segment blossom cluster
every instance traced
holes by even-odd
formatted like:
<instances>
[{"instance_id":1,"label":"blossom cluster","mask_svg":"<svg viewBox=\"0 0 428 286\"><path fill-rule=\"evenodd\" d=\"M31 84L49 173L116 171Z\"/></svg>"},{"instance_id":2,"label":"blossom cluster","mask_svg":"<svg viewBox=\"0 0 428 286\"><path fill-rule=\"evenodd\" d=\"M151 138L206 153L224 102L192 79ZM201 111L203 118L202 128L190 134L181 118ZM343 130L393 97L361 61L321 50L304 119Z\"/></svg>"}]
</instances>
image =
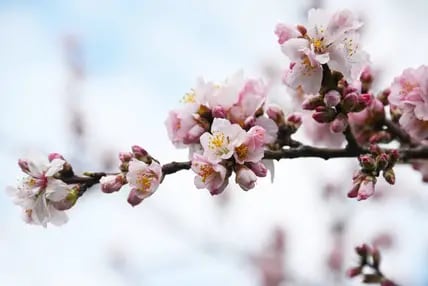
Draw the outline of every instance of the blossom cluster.
<instances>
[{"instance_id":1,"label":"blossom cluster","mask_svg":"<svg viewBox=\"0 0 428 286\"><path fill-rule=\"evenodd\" d=\"M268 171L262 160L266 146L274 143L277 138L278 128L277 124L274 120L281 116L281 110L277 110L273 106L265 115L265 103L267 95L266 85L260 80L244 78L243 73L238 72L222 83L217 84L200 79L195 88L185 95L182 101L183 106L170 112L166 124L169 137L174 145L180 148L187 147L190 152L189 156L192 162L192 170L196 173L195 184L197 188L206 188L214 195L222 192L228 184L229 178L234 171L236 175L235 179L242 189L247 190L254 188L257 177L265 177Z\"/></svg>"},{"instance_id":2,"label":"blossom cluster","mask_svg":"<svg viewBox=\"0 0 428 286\"><path fill-rule=\"evenodd\" d=\"M42 225L46 227L49 222L55 225L60 225L64 223L68 220L64 210L71 208L77 200L79 189L79 185L69 185L56 178L60 172L66 172L68 167L66 162L59 154L53 153L48 156L48 158L42 157L35 160L19 159L18 164L21 170L28 175L21 179L17 187L7 187L8 194L13 197L14 203L23 208L23 220L28 223Z\"/></svg>"}]
</instances>

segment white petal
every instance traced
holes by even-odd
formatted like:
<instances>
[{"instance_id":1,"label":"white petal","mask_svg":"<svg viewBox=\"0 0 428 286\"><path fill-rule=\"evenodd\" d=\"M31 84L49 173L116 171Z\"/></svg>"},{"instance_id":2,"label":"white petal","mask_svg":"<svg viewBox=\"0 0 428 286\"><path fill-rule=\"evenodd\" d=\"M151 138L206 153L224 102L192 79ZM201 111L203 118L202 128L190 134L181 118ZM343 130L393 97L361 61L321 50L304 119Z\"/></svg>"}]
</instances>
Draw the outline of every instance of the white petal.
<instances>
[{"instance_id":1,"label":"white petal","mask_svg":"<svg viewBox=\"0 0 428 286\"><path fill-rule=\"evenodd\" d=\"M63 169L63 166L65 162L64 160L58 158L53 160L52 161L49 166L48 170L46 171L45 176L49 177L55 175L55 174Z\"/></svg>"},{"instance_id":2,"label":"white petal","mask_svg":"<svg viewBox=\"0 0 428 286\"><path fill-rule=\"evenodd\" d=\"M310 47L310 43L305 39L301 38L294 38L285 42L281 47L282 51L285 55L289 57L289 58L292 62L299 61L301 61L300 60L302 56L302 49Z\"/></svg>"},{"instance_id":3,"label":"white petal","mask_svg":"<svg viewBox=\"0 0 428 286\"><path fill-rule=\"evenodd\" d=\"M65 224L68 221L68 217L64 211L60 211L55 209L53 206L49 206L49 211L50 215L49 222L51 222L53 225L58 226Z\"/></svg>"},{"instance_id":4,"label":"white petal","mask_svg":"<svg viewBox=\"0 0 428 286\"><path fill-rule=\"evenodd\" d=\"M68 185L61 181L56 179L49 179L48 184L45 191L46 195L46 198L51 201L55 201L56 202L65 199L69 192L70 188Z\"/></svg>"}]
</instances>

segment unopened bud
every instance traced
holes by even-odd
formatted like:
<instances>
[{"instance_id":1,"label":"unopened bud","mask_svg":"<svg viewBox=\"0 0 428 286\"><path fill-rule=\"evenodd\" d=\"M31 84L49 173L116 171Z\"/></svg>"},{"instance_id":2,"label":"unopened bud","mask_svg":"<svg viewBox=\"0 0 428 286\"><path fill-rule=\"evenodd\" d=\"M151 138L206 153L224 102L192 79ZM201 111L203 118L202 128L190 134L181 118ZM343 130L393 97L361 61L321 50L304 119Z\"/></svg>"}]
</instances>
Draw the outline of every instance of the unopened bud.
<instances>
[{"instance_id":1,"label":"unopened bud","mask_svg":"<svg viewBox=\"0 0 428 286\"><path fill-rule=\"evenodd\" d=\"M264 177L267 175L267 171L268 171L265 165L261 162L253 163L254 162L249 162L248 164L249 168L253 171L256 176L260 177Z\"/></svg>"},{"instance_id":2,"label":"unopened bud","mask_svg":"<svg viewBox=\"0 0 428 286\"><path fill-rule=\"evenodd\" d=\"M376 157L377 165L378 170L382 170L386 168L389 164L390 158L387 153L381 153Z\"/></svg>"},{"instance_id":3,"label":"unopened bud","mask_svg":"<svg viewBox=\"0 0 428 286\"><path fill-rule=\"evenodd\" d=\"M379 131L372 135L369 139L369 143L373 144L380 143L387 143L391 141L391 137L390 133L389 133L385 131Z\"/></svg>"},{"instance_id":4,"label":"unopened bud","mask_svg":"<svg viewBox=\"0 0 428 286\"><path fill-rule=\"evenodd\" d=\"M398 160L400 156L399 151L396 149L394 149L389 152L390 160L390 165L391 165L395 164Z\"/></svg>"},{"instance_id":5,"label":"unopened bud","mask_svg":"<svg viewBox=\"0 0 428 286\"><path fill-rule=\"evenodd\" d=\"M113 175L105 176L100 179L101 190L105 193L110 193L114 192L119 191L121 187L125 184L125 180L122 174L118 175Z\"/></svg>"},{"instance_id":6,"label":"unopened bud","mask_svg":"<svg viewBox=\"0 0 428 286\"><path fill-rule=\"evenodd\" d=\"M360 187L360 183L358 182L356 183L354 183L352 189L348 192L347 196L349 197L347 198L356 198L358 196L358 192Z\"/></svg>"},{"instance_id":7,"label":"unopened bud","mask_svg":"<svg viewBox=\"0 0 428 286\"><path fill-rule=\"evenodd\" d=\"M63 156L61 154L57 153L51 153L48 155L48 159L50 163L51 162L55 159L58 159L65 160Z\"/></svg>"},{"instance_id":8,"label":"unopened bud","mask_svg":"<svg viewBox=\"0 0 428 286\"><path fill-rule=\"evenodd\" d=\"M386 89L384 90L378 95L378 99L384 104L382 105L388 105L389 103L388 98L391 92L390 89Z\"/></svg>"},{"instance_id":9,"label":"unopened bud","mask_svg":"<svg viewBox=\"0 0 428 286\"><path fill-rule=\"evenodd\" d=\"M390 168L384 171L383 172L383 176L386 182L387 182L392 185L395 184L395 174L392 168Z\"/></svg>"},{"instance_id":10,"label":"unopened bud","mask_svg":"<svg viewBox=\"0 0 428 286\"><path fill-rule=\"evenodd\" d=\"M330 108L326 108L323 106L318 106L315 110L315 111L312 115L313 119L320 123L328 123L334 120L335 116L336 116L336 112L335 110Z\"/></svg>"},{"instance_id":11,"label":"unopened bud","mask_svg":"<svg viewBox=\"0 0 428 286\"><path fill-rule=\"evenodd\" d=\"M369 254L371 253L371 248L366 244L362 244L361 246L357 246L355 249L356 253L361 257L365 257Z\"/></svg>"},{"instance_id":12,"label":"unopened bud","mask_svg":"<svg viewBox=\"0 0 428 286\"><path fill-rule=\"evenodd\" d=\"M145 149L137 145L133 145L135 146L132 146L132 151L136 159L137 159L146 163L150 163L151 162L151 158L148 153Z\"/></svg>"},{"instance_id":13,"label":"unopened bud","mask_svg":"<svg viewBox=\"0 0 428 286\"><path fill-rule=\"evenodd\" d=\"M330 126L330 130L334 133L340 133L344 132L348 125L348 120L346 116L347 115L340 114L331 122Z\"/></svg>"},{"instance_id":14,"label":"unopened bud","mask_svg":"<svg viewBox=\"0 0 428 286\"><path fill-rule=\"evenodd\" d=\"M52 204L55 209L62 211L67 210L74 206L79 196L80 187L78 185L72 188L64 199L59 201L51 201Z\"/></svg>"},{"instance_id":15,"label":"unopened bud","mask_svg":"<svg viewBox=\"0 0 428 286\"><path fill-rule=\"evenodd\" d=\"M329 90L324 96L324 102L327 107L334 107L339 104L341 100L341 96L339 92L336 90Z\"/></svg>"},{"instance_id":16,"label":"unopened bud","mask_svg":"<svg viewBox=\"0 0 428 286\"><path fill-rule=\"evenodd\" d=\"M216 106L212 109L211 114L212 112L212 117L217 118L226 118L227 114L227 112L224 107L220 106Z\"/></svg>"},{"instance_id":17,"label":"unopened bud","mask_svg":"<svg viewBox=\"0 0 428 286\"><path fill-rule=\"evenodd\" d=\"M371 144L369 147L370 154L371 153L375 155L378 155L384 152L382 150L379 146L375 144Z\"/></svg>"},{"instance_id":18,"label":"unopened bud","mask_svg":"<svg viewBox=\"0 0 428 286\"><path fill-rule=\"evenodd\" d=\"M348 269L346 272L346 274L348 278L352 278L357 276L361 274L362 272L362 268L360 267L355 267Z\"/></svg>"},{"instance_id":19,"label":"unopened bud","mask_svg":"<svg viewBox=\"0 0 428 286\"><path fill-rule=\"evenodd\" d=\"M120 151L119 156L120 161L124 163L127 162L132 161L130 160L134 157L132 153L130 152L121 152Z\"/></svg>"},{"instance_id":20,"label":"unopened bud","mask_svg":"<svg viewBox=\"0 0 428 286\"><path fill-rule=\"evenodd\" d=\"M360 94L362 95L358 96L358 100L357 105L353 108L352 112L359 112L361 111L370 105L373 99L373 96L370 94Z\"/></svg>"},{"instance_id":21,"label":"unopened bud","mask_svg":"<svg viewBox=\"0 0 428 286\"><path fill-rule=\"evenodd\" d=\"M314 110L316 107L324 105L323 98L322 96L318 95L316 96L312 96L304 100L302 104L302 108L306 110Z\"/></svg>"},{"instance_id":22,"label":"unopened bud","mask_svg":"<svg viewBox=\"0 0 428 286\"><path fill-rule=\"evenodd\" d=\"M368 171L372 171L376 169L376 162L372 155L369 154L359 155L359 161L362 168Z\"/></svg>"},{"instance_id":23,"label":"unopened bud","mask_svg":"<svg viewBox=\"0 0 428 286\"><path fill-rule=\"evenodd\" d=\"M30 172L28 164L28 161L23 159L19 159L18 162L19 167L20 167L23 172L28 174Z\"/></svg>"},{"instance_id":24,"label":"unopened bud","mask_svg":"<svg viewBox=\"0 0 428 286\"><path fill-rule=\"evenodd\" d=\"M255 187L255 185L257 178L254 172L247 167L245 166L240 166L236 172L236 175L235 179L237 184L245 191L247 191Z\"/></svg>"},{"instance_id":25,"label":"unopened bud","mask_svg":"<svg viewBox=\"0 0 428 286\"><path fill-rule=\"evenodd\" d=\"M294 129L297 130L302 124L302 118L300 114L296 113L289 114L286 120L287 124L288 125Z\"/></svg>"},{"instance_id":26,"label":"unopened bud","mask_svg":"<svg viewBox=\"0 0 428 286\"><path fill-rule=\"evenodd\" d=\"M307 29L302 25L297 25L297 27L296 27L298 31L299 31L302 36L305 36L307 33Z\"/></svg>"},{"instance_id":27,"label":"unopened bud","mask_svg":"<svg viewBox=\"0 0 428 286\"><path fill-rule=\"evenodd\" d=\"M266 110L266 113L270 119L274 121L277 125L280 125L284 123L284 115L283 111L281 107L276 105L269 105Z\"/></svg>"},{"instance_id":28,"label":"unopened bud","mask_svg":"<svg viewBox=\"0 0 428 286\"><path fill-rule=\"evenodd\" d=\"M345 112L353 112L353 111L358 104L358 94L354 92L352 92L345 95L342 101L342 110Z\"/></svg>"}]
</instances>

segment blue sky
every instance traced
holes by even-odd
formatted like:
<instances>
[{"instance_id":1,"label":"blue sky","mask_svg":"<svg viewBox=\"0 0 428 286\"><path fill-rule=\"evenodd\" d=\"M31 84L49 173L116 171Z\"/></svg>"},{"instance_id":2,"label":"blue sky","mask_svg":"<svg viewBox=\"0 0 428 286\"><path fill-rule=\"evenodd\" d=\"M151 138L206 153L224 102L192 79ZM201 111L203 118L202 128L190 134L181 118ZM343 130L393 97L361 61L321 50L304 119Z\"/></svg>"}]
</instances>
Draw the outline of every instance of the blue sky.
<instances>
[{"instance_id":1,"label":"blue sky","mask_svg":"<svg viewBox=\"0 0 428 286\"><path fill-rule=\"evenodd\" d=\"M287 62L280 52L273 34L274 25L281 20L288 23L303 22L302 7L295 6L298 1L267 0L263 1L228 0L208 1L187 0L135 1L0 1L0 97L3 101L0 116L0 187L13 183L19 174L16 159L30 152L61 152L67 156L75 156L68 130L64 91L69 75L65 63L61 40L67 34L77 35L82 41L87 76L80 86L79 101L88 126L87 152L81 156L82 168L97 168L104 154L127 150L132 144L143 144L163 162L186 159L186 153L174 150L168 141L163 123L169 109L176 107L182 95L191 88L199 75L218 82L242 67L250 75L264 75L261 69L264 65L285 66ZM140 207L133 209L125 203L126 193L105 195L95 190L70 211L70 222L62 228L39 229L24 224L19 217L19 211L4 194L0 194L2 213L0 220L0 279L2 285L130 285L129 279L138 281L137 285L225 285L257 285L258 275L243 258L229 253L206 253L196 246L204 240L209 240L225 248L231 247L250 252L260 250L266 241L268 232L278 224L291 229L290 238L289 267L297 274L319 281L325 257L318 251L329 241L325 228L330 216L316 196L320 181L306 178L335 177L343 172L343 164L314 161L295 162L287 161L277 166L279 176L273 186L262 180L253 192L244 193L234 189L230 190L232 205L221 212L217 200L194 188L192 174L187 173L167 179L158 193ZM396 1L349 1L350 8L366 7L363 14L369 19L365 43L375 63L384 69L383 83L387 83L405 67L428 62L428 38L409 36L424 34L426 25L420 14L423 1L403 7ZM380 210L391 215L379 218L377 204L346 205L357 209L349 241L349 248L369 237L380 223L406 229L400 253L389 253L390 267L402 278L411 278L419 272L410 261L415 258L424 262L426 257L418 254L427 235L419 233L419 228L427 228L426 215L410 208L400 208L400 186L396 188L398 199ZM109 262L115 255L125 255L128 266L125 277L111 269ZM412 182L417 182L420 176L405 169L402 174ZM329 7L344 7L343 1L326 1ZM419 195L421 185L405 182ZM406 219L416 220L417 228ZM305 264L307 269L296 267Z\"/></svg>"}]
</instances>

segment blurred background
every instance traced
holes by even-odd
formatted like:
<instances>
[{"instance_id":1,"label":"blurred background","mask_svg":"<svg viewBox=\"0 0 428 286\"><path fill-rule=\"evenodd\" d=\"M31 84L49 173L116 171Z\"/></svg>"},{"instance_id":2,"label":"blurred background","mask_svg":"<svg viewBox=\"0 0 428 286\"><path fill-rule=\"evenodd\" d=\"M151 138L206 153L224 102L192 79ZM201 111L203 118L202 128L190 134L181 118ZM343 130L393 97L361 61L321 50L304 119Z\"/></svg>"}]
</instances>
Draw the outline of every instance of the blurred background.
<instances>
[{"instance_id":1,"label":"blurred background","mask_svg":"<svg viewBox=\"0 0 428 286\"><path fill-rule=\"evenodd\" d=\"M241 68L250 76L261 76L272 85L271 98L289 111L290 93L278 82L282 71L288 64L277 43L273 30L278 22L305 23L309 7L323 7L332 10L347 8L359 14L365 23L362 42L377 72L376 86L383 89L405 68L428 64L427 1L370 0L346 1L225 0L209 1L194 0L122 1L117 0L31 1L4 1L0 3L0 162L0 189L16 183L21 174L15 161L33 152L58 152L63 154L78 171L112 170L118 165L117 152L126 151L134 144L141 145L162 162L187 160L187 151L174 149L168 139L164 122L169 110L177 107L182 96L193 86L197 77L220 81ZM20 217L20 210L4 192L0 192L0 285L255 285L269 286L290 285L360 285L360 281L345 279L345 269L356 263L353 247L364 242L374 243L382 249L384 273L402 285L428 285L428 207L427 185L422 185L420 174L406 166L398 169L396 187L377 187L377 197L360 203L346 198L356 160L336 160L302 159L282 161L276 164L276 177L273 185L268 178L259 180L256 188L247 193L233 186L220 196L212 197L204 190L197 190L193 185L193 175L190 171L168 176L155 195L133 209L126 203L127 191L104 195L97 187L85 194L69 212L70 221L61 227L50 226L46 229L25 224Z\"/></svg>"}]
</instances>

